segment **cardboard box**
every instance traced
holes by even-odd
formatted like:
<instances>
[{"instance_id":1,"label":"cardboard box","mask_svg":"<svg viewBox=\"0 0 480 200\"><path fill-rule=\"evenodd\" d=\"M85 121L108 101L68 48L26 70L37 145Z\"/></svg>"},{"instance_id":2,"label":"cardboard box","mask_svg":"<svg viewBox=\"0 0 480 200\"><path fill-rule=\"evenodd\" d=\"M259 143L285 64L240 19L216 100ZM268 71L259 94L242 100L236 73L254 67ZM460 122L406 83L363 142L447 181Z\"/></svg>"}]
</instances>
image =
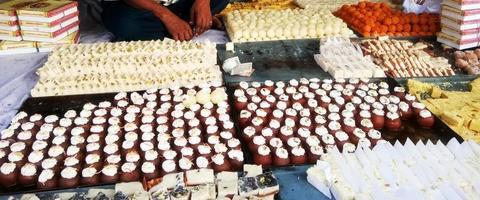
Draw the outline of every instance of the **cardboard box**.
<instances>
[{"instance_id":1,"label":"cardboard box","mask_svg":"<svg viewBox=\"0 0 480 200\"><path fill-rule=\"evenodd\" d=\"M16 0L9 0L11 1L7 1L0 3L0 19L5 20L14 19L15 21L17 15L16 13L16 10L24 7L34 3L39 2L39 0L34 1ZM15 17L15 18L11 18L11 17Z\"/></svg>"},{"instance_id":2,"label":"cardboard box","mask_svg":"<svg viewBox=\"0 0 480 200\"><path fill-rule=\"evenodd\" d=\"M460 10L465 10L480 9L480 1L476 0L443 0L442 5L443 5L449 6Z\"/></svg>"},{"instance_id":3,"label":"cardboard box","mask_svg":"<svg viewBox=\"0 0 480 200\"><path fill-rule=\"evenodd\" d=\"M0 41L0 55L8 55L26 53L33 53L38 52L38 50L35 42L21 41Z\"/></svg>"},{"instance_id":4,"label":"cardboard box","mask_svg":"<svg viewBox=\"0 0 480 200\"><path fill-rule=\"evenodd\" d=\"M442 8L441 12L441 16L445 16L450 18L464 21L479 20L480 20L480 9L478 10L472 10L464 11L466 10L461 10L451 7L443 5Z\"/></svg>"},{"instance_id":5,"label":"cardboard box","mask_svg":"<svg viewBox=\"0 0 480 200\"><path fill-rule=\"evenodd\" d=\"M50 33L46 32L26 31L22 31L22 36L24 40L32 41L45 42L57 42L62 39L66 37L79 29L79 25L78 27L79 22L75 22L75 23L63 28L58 31Z\"/></svg>"},{"instance_id":6,"label":"cardboard box","mask_svg":"<svg viewBox=\"0 0 480 200\"><path fill-rule=\"evenodd\" d=\"M441 17L441 22L442 26L446 26L453 29L460 30L466 30L471 29L480 28L480 20L463 21L463 20L454 19L444 16Z\"/></svg>"},{"instance_id":7,"label":"cardboard box","mask_svg":"<svg viewBox=\"0 0 480 200\"><path fill-rule=\"evenodd\" d=\"M23 27L32 27L49 28L61 25L65 26L65 22L74 19L78 19L79 13L80 12L74 12L64 17L54 21L50 22L46 22L30 21L21 20L19 21L19 25Z\"/></svg>"},{"instance_id":8,"label":"cardboard box","mask_svg":"<svg viewBox=\"0 0 480 200\"><path fill-rule=\"evenodd\" d=\"M11 31L15 31L19 30L19 26L17 25L10 26L8 25L4 25L0 24L0 30Z\"/></svg>"},{"instance_id":9,"label":"cardboard box","mask_svg":"<svg viewBox=\"0 0 480 200\"><path fill-rule=\"evenodd\" d=\"M78 43L79 37L80 35L78 31L75 31L66 37L56 42L37 42L37 47L39 52L48 52L52 51L57 47L63 45L70 44L74 44Z\"/></svg>"},{"instance_id":10,"label":"cardboard box","mask_svg":"<svg viewBox=\"0 0 480 200\"><path fill-rule=\"evenodd\" d=\"M464 39L462 40L446 34L441 32L437 34L437 41L439 42L455 48L458 49L466 49L475 47L480 46L480 38L472 39Z\"/></svg>"},{"instance_id":11,"label":"cardboard box","mask_svg":"<svg viewBox=\"0 0 480 200\"><path fill-rule=\"evenodd\" d=\"M450 28L446 26L442 26L441 32L458 39L463 40L476 39L480 38L480 28L471 29L465 30L459 30Z\"/></svg>"},{"instance_id":12,"label":"cardboard box","mask_svg":"<svg viewBox=\"0 0 480 200\"><path fill-rule=\"evenodd\" d=\"M7 30L0 30L0 35L8 36L12 36L14 37L19 36L21 35L20 30L13 31Z\"/></svg>"},{"instance_id":13,"label":"cardboard box","mask_svg":"<svg viewBox=\"0 0 480 200\"><path fill-rule=\"evenodd\" d=\"M50 32L50 33L58 31L65 27L67 27L71 25L72 24L79 23L79 19L78 16L73 16L75 17L66 20L54 26L50 27L31 26L27 26L23 25L20 26L22 31L29 31L46 32Z\"/></svg>"},{"instance_id":14,"label":"cardboard box","mask_svg":"<svg viewBox=\"0 0 480 200\"><path fill-rule=\"evenodd\" d=\"M44 22L52 22L60 19L73 13L78 12L77 5L79 4L75 1L65 1L45 0L35 4L31 4L28 6L17 10L17 13L19 20L33 21Z\"/></svg>"}]
</instances>

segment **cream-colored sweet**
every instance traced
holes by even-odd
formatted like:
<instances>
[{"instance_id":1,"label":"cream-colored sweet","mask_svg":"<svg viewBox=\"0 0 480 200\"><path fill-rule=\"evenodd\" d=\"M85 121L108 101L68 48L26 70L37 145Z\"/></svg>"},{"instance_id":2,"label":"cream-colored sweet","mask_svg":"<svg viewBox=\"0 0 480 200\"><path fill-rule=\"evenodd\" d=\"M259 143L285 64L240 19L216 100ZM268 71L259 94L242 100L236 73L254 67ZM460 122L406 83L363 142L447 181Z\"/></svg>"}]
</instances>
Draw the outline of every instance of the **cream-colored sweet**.
<instances>
[{"instance_id":1,"label":"cream-colored sweet","mask_svg":"<svg viewBox=\"0 0 480 200\"><path fill-rule=\"evenodd\" d=\"M93 167L87 167L89 168L84 168L81 173L82 177L84 177L88 178L93 177L96 173L97 175L97 170Z\"/></svg>"},{"instance_id":2,"label":"cream-colored sweet","mask_svg":"<svg viewBox=\"0 0 480 200\"><path fill-rule=\"evenodd\" d=\"M126 91L138 91L153 88L198 84L211 81L216 82L223 80L217 63L215 44L209 43L158 41L144 41L66 45L61 47L50 55L43 67L37 70L40 79L32 91L32 96L50 96L97 93L104 93ZM114 99L120 102L124 101L126 95L119 95Z\"/></svg>"},{"instance_id":3,"label":"cream-colored sweet","mask_svg":"<svg viewBox=\"0 0 480 200\"><path fill-rule=\"evenodd\" d=\"M349 36L353 34L341 20L333 16L328 10L298 9L288 10L248 10L236 11L228 13L225 18L227 31L234 42L261 41L291 39L317 38L329 36ZM301 21L305 23L302 27L297 23Z\"/></svg>"}]
</instances>

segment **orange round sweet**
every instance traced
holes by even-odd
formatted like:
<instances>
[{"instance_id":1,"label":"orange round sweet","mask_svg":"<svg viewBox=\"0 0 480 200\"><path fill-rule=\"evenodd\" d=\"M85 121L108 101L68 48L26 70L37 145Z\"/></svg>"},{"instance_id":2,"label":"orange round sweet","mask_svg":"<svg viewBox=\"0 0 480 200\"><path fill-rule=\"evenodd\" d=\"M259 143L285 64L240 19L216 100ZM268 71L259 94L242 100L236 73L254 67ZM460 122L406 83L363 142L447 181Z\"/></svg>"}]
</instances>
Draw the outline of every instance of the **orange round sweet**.
<instances>
[{"instance_id":1,"label":"orange round sweet","mask_svg":"<svg viewBox=\"0 0 480 200\"><path fill-rule=\"evenodd\" d=\"M363 31L364 32L370 32L372 30L371 26L367 25L365 25L365 27L364 25L362 29Z\"/></svg>"},{"instance_id":2,"label":"orange round sweet","mask_svg":"<svg viewBox=\"0 0 480 200\"><path fill-rule=\"evenodd\" d=\"M422 31L426 32L429 31L429 26L425 24L423 25L421 25Z\"/></svg>"},{"instance_id":3,"label":"orange round sweet","mask_svg":"<svg viewBox=\"0 0 480 200\"><path fill-rule=\"evenodd\" d=\"M411 25L409 24L404 24L403 27L403 31L410 32L411 30Z\"/></svg>"},{"instance_id":4,"label":"orange round sweet","mask_svg":"<svg viewBox=\"0 0 480 200\"><path fill-rule=\"evenodd\" d=\"M394 25L399 23L400 20L399 19L397 16L393 16L392 19L392 24L394 24Z\"/></svg>"},{"instance_id":5,"label":"orange round sweet","mask_svg":"<svg viewBox=\"0 0 480 200\"><path fill-rule=\"evenodd\" d=\"M382 25L381 28L381 32L384 32L382 33L388 32L388 26L384 25Z\"/></svg>"},{"instance_id":6,"label":"orange round sweet","mask_svg":"<svg viewBox=\"0 0 480 200\"><path fill-rule=\"evenodd\" d=\"M366 7L366 2L360 2L358 5L359 7L363 9L364 8Z\"/></svg>"},{"instance_id":7,"label":"orange round sweet","mask_svg":"<svg viewBox=\"0 0 480 200\"><path fill-rule=\"evenodd\" d=\"M392 24L392 20L390 18L386 18L383 20L383 24L386 25L391 25Z\"/></svg>"},{"instance_id":8,"label":"orange round sweet","mask_svg":"<svg viewBox=\"0 0 480 200\"><path fill-rule=\"evenodd\" d=\"M420 32L421 30L420 26L418 24L414 24L412 29L414 33L415 32Z\"/></svg>"},{"instance_id":9,"label":"orange round sweet","mask_svg":"<svg viewBox=\"0 0 480 200\"><path fill-rule=\"evenodd\" d=\"M388 29L388 31L393 33L396 32L396 26L394 25L390 25Z\"/></svg>"},{"instance_id":10,"label":"orange round sweet","mask_svg":"<svg viewBox=\"0 0 480 200\"><path fill-rule=\"evenodd\" d=\"M413 24L418 24L419 23L419 19L418 16L414 15L412 15L411 20Z\"/></svg>"},{"instance_id":11,"label":"orange round sweet","mask_svg":"<svg viewBox=\"0 0 480 200\"><path fill-rule=\"evenodd\" d=\"M423 25L427 24L428 22L428 20L426 16L420 16L420 18L418 19L420 19L419 23Z\"/></svg>"},{"instance_id":12,"label":"orange round sweet","mask_svg":"<svg viewBox=\"0 0 480 200\"><path fill-rule=\"evenodd\" d=\"M396 25L396 30L397 32L401 32L403 29L403 25L399 24Z\"/></svg>"}]
</instances>

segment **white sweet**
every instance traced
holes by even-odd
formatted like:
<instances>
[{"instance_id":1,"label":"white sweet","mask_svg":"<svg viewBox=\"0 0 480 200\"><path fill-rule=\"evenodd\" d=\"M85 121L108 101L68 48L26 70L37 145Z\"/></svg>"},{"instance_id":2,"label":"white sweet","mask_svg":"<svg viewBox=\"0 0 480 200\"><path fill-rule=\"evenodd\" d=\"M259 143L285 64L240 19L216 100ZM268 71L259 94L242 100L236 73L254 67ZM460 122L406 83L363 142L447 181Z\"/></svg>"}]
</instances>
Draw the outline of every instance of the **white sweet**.
<instances>
[{"instance_id":1,"label":"white sweet","mask_svg":"<svg viewBox=\"0 0 480 200\"><path fill-rule=\"evenodd\" d=\"M225 19L226 25L226 29L233 42L259 41L291 39L316 38L328 36L342 36L347 37L353 35L353 32L347 28L346 24L326 10L304 9L303 10L297 9L276 10L272 9L264 9L260 10L239 10L227 13ZM301 26L298 22L302 22Z\"/></svg>"},{"instance_id":2,"label":"white sweet","mask_svg":"<svg viewBox=\"0 0 480 200\"><path fill-rule=\"evenodd\" d=\"M314 57L318 65L325 71L337 79L342 78L385 77L385 75L382 68L372 62L370 58L364 56L358 45L354 45L348 38L328 38L325 40L321 41L320 50L320 54L316 54Z\"/></svg>"},{"instance_id":3,"label":"white sweet","mask_svg":"<svg viewBox=\"0 0 480 200\"><path fill-rule=\"evenodd\" d=\"M476 199L480 193L477 189L479 175L474 166L478 166L479 158L472 151L472 143L468 141L461 144L454 138L446 146L439 142L435 145L429 141L425 144L419 141L416 145L408 138L404 145L397 142L393 146L389 143L379 143L371 150L367 148L358 148L353 154L345 152L341 154L337 151L329 152L322 156L315 166L307 170L307 180L323 193L328 196L332 193L335 199L430 199ZM448 155L456 155L451 157Z\"/></svg>"},{"instance_id":4,"label":"white sweet","mask_svg":"<svg viewBox=\"0 0 480 200\"><path fill-rule=\"evenodd\" d=\"M118 92L123 91L135 91L153 88L197 84L210 81L222 81L222 76L217 64L215 44L210 43L180 42L158 41L145 41L64 45L52 53L42 68L38 69L37 73L40 78L37 84L31 92L34 97L44 96ZM115 100L123 100L124 96L119 95Z\"/></svg>"}]
</instances>

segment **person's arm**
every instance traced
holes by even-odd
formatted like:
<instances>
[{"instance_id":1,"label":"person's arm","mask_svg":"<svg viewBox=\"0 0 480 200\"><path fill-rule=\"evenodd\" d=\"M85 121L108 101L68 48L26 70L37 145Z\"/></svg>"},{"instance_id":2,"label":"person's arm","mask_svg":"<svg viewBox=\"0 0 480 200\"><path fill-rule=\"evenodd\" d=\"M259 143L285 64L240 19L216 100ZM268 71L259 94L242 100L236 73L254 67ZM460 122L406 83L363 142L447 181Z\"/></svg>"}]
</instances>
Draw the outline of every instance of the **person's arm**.
<instances>
[{"instance_id":1,"label":"person's arm","mask_svg":"<svg viewBox=\"0 0 480 200\"><path fill-rule=\"evenodd\" d=\"M197 35L201 34L211 28L212 24L212 15L210 5L210 0L195 0L194 4L192 6L190 15L191 19L190 23L194 25L195 29L193 34Z\"/></svg>"},{"instance_id":2,"label":"person's arm","mask_svg":"<svg viewBox=\"0 0 480 200\"><path fill-rule=\"evenodd\" d=\"M169 10L165 7L151 0L125 0L126 3L136 8L146 10L152 12L155 16L161 20L169 32L172 36L174 40L178 40L183 41L190 40L193 36L193 32L188 23L184 21Z\"/></svg>"}]
</instances>

